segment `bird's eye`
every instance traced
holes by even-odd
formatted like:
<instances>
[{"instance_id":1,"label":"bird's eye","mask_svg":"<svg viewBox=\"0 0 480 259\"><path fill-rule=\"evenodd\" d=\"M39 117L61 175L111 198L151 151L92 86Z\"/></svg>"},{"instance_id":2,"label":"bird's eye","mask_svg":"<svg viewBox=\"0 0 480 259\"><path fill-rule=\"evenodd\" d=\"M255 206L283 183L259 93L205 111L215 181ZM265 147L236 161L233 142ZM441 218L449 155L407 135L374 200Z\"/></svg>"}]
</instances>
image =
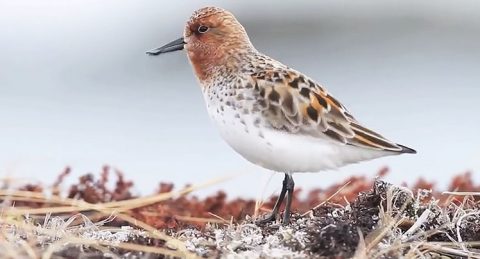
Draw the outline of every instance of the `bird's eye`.
<instances>
[{"instance_id":1,"label":"bird's eye","mask_svg":"<svg viewBox=\"0 0 480 259\"><path fill-rule=\"evenodd\" d=\"M199 33L206 33L209 29L209 27L202 25L200 25L197 30L198 30Z\"/></svg>"}]
</instances>

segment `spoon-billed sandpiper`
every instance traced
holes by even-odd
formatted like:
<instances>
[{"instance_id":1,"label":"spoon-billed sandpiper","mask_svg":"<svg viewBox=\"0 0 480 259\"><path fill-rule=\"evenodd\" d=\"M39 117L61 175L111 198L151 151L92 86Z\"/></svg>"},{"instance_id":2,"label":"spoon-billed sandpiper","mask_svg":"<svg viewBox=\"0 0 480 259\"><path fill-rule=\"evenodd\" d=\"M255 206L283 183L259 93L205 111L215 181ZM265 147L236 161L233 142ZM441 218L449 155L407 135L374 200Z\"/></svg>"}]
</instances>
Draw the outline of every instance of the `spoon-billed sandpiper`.
<instances>
[{"instance_id":1,"label":"spoon-billed sandpiper","mask_svg":"<svg viewBox=\"0 0 480 259\"><path fill-rule=\"evenodd\" d=\"M277 172L285 173L282 189L271 213L258 222L266 222L276 220L279 213L279 209L286 195L286 203L282 222L288 225L294 185L292 174L299 172L313 172L340 167L349 164L380 157L405 153L416 153L413 149L400 145L361 125L346 108L320 85L307 76L257 51L251 42L244 28L230 12L216 7L206 7L196 11L187 22L182 37L159 48L147 52L150 56L185 49L189 60L199 81L209 114L219 130L221 135L232 148L252 163Z\"/></svg>"}]
</instances>

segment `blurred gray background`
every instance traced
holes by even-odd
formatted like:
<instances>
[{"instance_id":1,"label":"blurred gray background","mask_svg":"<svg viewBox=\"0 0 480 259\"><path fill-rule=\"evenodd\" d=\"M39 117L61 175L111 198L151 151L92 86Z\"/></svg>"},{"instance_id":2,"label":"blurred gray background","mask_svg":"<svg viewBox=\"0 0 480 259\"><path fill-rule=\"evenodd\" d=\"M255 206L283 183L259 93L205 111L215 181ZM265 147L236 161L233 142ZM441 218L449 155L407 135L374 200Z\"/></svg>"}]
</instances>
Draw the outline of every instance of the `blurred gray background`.
<instances>
[{"instance_id":1,"label":"blurred gray background","mask_svg":"<svg viewBox=\"0 0 480 259\"><path fill-rule=\"evenodd\" d=\"M265 187L272 174L248 163L230 149L220 138L208 118L200 91L184 52L153 58L143 54L146 50L162 45L181 36L184 24L194 10L207 5L216 5L231 10L246 28L256 48L314 78L345 104L361 122L398 142L416 149L419 154L384 158L318 174L295 175L297 186L307 189L327 185L351 175L373 175L383 166L390 166L391 172L387 178L394 183L412 182L420 176L432 180L444 187L452 175L467 170L480 171L480 101L480 5L478 1L385 1L341 1L337 0L319 1L172 1L56 0L0 1L0 175L50 183L66 165L72 166L74 175L99 171L102 165L108 164L123 170L127 178L135 180L137 191L151 193L160 181L170 181L182 187L185 183L198 183L226 175L241 173L236 179L217 185L213 189L227 189L230 194L253 197L264 191L267 195L279 188L282 176L278 175Z\"/></svg>"}]
</instances>

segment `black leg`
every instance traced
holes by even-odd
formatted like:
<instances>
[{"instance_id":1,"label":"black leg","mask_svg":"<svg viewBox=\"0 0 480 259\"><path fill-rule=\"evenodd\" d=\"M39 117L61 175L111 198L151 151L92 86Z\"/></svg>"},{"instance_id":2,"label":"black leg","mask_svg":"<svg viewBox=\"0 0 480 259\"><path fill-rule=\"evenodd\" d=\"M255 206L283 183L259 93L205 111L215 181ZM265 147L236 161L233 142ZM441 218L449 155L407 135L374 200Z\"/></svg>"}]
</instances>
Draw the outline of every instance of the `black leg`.
<instances>
[{"instance_id":1,"label":"black leg","mask_svg":"<svg viewBox=\"0 0 480 259\"><path fill-rule=\"evenodd\" d=\"M269 214L264 218L256 221L257 224L264 224L268 222L275 221L278 215L279 210L287 192L288 186L289 178L288 174L285 174L285 177L282 184L282 189L280 194L273 208L271 213Z\"/></svg>"},{"instance_id":2,"label":"black leg","mask_svg":"<svg viewBox=\"0 0 480 259\"><path fill-rule=\"evenodd\" d=\"M287 197L284 214L283 217L283 222L281 222L285 225L289 224L290 220L291 209L292 197L293 199L294 183L293 178L290 174L286 174L286 180L288 177L288 180L286 186L287 193Z\"/></svg>"}]
</instances>

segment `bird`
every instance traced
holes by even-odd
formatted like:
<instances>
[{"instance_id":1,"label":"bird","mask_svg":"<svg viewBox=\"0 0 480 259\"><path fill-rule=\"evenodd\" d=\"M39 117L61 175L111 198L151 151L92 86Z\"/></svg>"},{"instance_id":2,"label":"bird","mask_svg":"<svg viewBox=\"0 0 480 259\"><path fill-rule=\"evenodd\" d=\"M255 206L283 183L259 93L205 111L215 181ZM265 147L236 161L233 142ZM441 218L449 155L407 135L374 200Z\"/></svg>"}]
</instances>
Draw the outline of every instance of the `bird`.
<instances>
[{"instance_id":1,"label":"bird","mask_svg":"<svg viewBox=\"0 0 480 259\"><path fill-rule=\"evenodd\" d=\"M321 85L306 75L258 51L253 45L245 29L232 13L219 7L205 7L195 11L187 21L181 38L146 53L153 56L181 50L185 51L201 88L208 113L223 139L238 153L250 162L266 169L285 174L280 193L271 212L257 221L258 225L280 220L280 208L286 198L282 220L282 224L289 224L291 217L291 206L294 188L293 174L304 172L319 172L381 157L416 152L412 149L389 140L378 133L362 125L342 103L335 98Z\"/></svg>"}]
</instances>

